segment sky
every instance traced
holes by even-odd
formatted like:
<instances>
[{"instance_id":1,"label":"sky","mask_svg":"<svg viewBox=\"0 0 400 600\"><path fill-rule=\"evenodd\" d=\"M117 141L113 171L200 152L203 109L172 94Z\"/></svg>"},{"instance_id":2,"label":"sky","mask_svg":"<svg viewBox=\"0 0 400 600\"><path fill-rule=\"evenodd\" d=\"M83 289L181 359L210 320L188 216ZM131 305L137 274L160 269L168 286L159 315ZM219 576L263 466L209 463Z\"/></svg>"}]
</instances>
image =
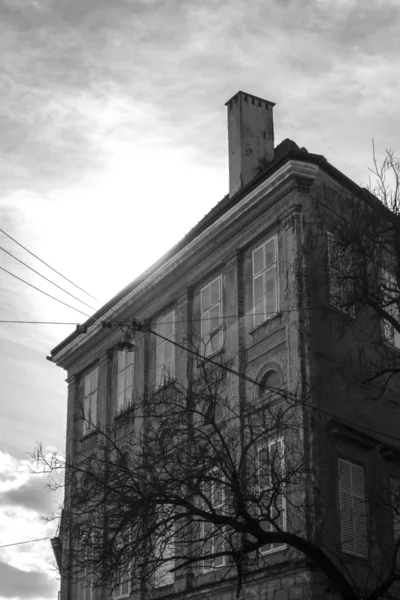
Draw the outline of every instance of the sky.
<instances>
[{"instance_id":1,"label":"sky","mask_svg":"<svg viewBox=\"0 0 400 600\"><path fill-rule=\"evenodd\" d=\"M0 266L88 315L159 258L204 216L228 191L226 101L240 89L274 102L275 144L288 137L311 152L319 153L357 183L365 186L372 161L371 142L374 138L379 159L387 146L400 150L400 121L397 116L400 93L400 5L397 0L303 0L201 0L0 0L0 228L81 287L74 287L0 232ZM51 349L87 317L48 297L0 269L0 320L55 321L72 325L17 324L0 323L0 545L55 535L56 523L45 523L40 518L56 510L61 498L48 492L44 475L32 474L30 454L38 443L63 451L65 443L66 397L65 373L45 359ZM0 600L54 600L59 586L48 540L0 549ZM32 272L4 251L5 249L87 304L82 303Z\"/></svg>"}]
</instances>

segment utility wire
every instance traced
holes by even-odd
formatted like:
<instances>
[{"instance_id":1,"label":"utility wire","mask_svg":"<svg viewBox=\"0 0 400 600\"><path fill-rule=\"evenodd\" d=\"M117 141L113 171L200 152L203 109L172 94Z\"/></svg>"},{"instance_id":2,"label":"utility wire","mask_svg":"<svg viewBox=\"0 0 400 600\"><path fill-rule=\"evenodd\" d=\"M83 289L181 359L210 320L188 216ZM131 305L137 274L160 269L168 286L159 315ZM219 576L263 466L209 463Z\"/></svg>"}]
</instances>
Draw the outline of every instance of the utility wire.
<instances>
[{"instance_id":1,"label":"utility wire","mask_svg":"<svg viewBox=\"0 0 400 600\"><path fill-rule=\"evenodd\" d=\"M4 268L4 267L0 266L0 269L31 287L58 302L84 315L84 316L88 317L91 316L55 297L51 295L30 283L16 275Z\"/></svg>"},{"instance_id":2,"label":"utility wire","mask_svg":"<svg viewBox=\"0 0 400 600\"><path fill-rule=\"evenodd\" d=\"M62 322L44 321L40 321L18 320L0 320L0 323L17 324L33 324L54 325L78 325L78 323L76 322Z\"/></svg>"},{"instance_id":3,"label":"utility wire","mask_svg":"<svg viewBox=\"0 0 400 600\"><path fill-rule=\"evenodd\" d=\"M47 263L23 245L10 235L6 233L3 229L0 229L1 234L2 233L34 257L60 276L71 284L78 289L97 302L101 302L99 300L90 294L73 282Z\"/></svg>"},{"instance_id":4,"label":"utility wire","mask_svg":"<svg viewBox=\"0 0 400 600\"><path fill-rule=\"evenodd\" d=\"M268 391L273 391L277 389L265 385L225 365L223 365L209 358L202 355L198 352L180 344L148 328L147 331L161 338L165 341L169 342L182 349L198 357L203 360L208 362L233 374L238 377L259 387ZM355 425L352 421L325 410L303 401L301 401L300 404L318 412L337 419L354 427L355 426L369 432L382 435L390 439L400 442L400 438L386 433L379 430L358 424Z\"/></svg>"},{"instance_id":5,"label":"utility wire","mask_svg":"<svg viewBox=\"0 0 400 600\"><path fill-rule=\"evenodd\" d=\"M10 256L38 275L53 285L73 298L79 302L80 302L89 308L95 311L96 309L77 297L45 276L23 261L4 248L0 246L0 250L2 250Z\"/></svg>"},{"instance_id":6,"label":"utility wire","mask_svg":"<svg viewBox=\"0 0 400 600\"><path fill-rule=\"evenodd\" d=\"M44 538L34 539L32 540L28 540L20 542L12 543L10 544L0 545L0 548L4 548L14 546L30 543L32 543L51 539L50 537L46 537Z\"/></svg>"}]
</instances>

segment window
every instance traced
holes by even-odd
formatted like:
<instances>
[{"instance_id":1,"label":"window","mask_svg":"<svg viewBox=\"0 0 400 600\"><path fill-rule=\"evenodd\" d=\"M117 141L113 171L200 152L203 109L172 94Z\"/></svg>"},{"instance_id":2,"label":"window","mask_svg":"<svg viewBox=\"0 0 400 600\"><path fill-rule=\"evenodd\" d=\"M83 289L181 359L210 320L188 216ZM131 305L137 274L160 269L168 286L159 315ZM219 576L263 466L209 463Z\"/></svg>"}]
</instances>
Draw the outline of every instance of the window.
<instances>
[{"instance_id":1,"label":"window","mask_svg":"<svg viewBox=\"0 0 400 600\"><path fill-rule=\"evenodd\" d=\"M391 478L390 481L391 503L392 514L393 520L393 535L396 542L400 536L400 479ZM398 551L397 560L400 561L400 553Z\"/></svg>"},{"instance_id":2,"label":"window","mask_svg":"<svg viewBox=\"0 0 400 600\"><path fill-rule=\"evenodd\" d=\"M117 411L120 411L128 407L132 401L133 382L134 360L134 352L123 353L125 352L119 352L118 355L117 401Z\"/></svg>"},{"instance_id":3,"label":"window","mask_svg":"<svg viewBox=\"0 0 400 600\"><path fill-rule=\"evenodd\" d=\"M286 500L283 491L283 482L285 465L284 454L284 442L283 438L278 438L258 446L256 459L257 477L257 481L259 496L259 517L262 522L262 527L267 531L286 530ZM285 544L277 543L269 543L261 547L260 552L264 554L270 553L285 548Z\"/></svg>"},{"instance_id":4,"label":"window","mask_svg":"<svg viewBox=\"0 0 400 600\"><path fill-rule=\"evenodd\" d=\"M97 420L97 408L98 386L98 366L84 377L84 388L83 411L83 434L86 435L95 428Z\"/></svg>"},{"instance_id":5,"label":"window","mask_svg":"<svg viewBox=\"0 0 400 600\"><path fill-rule=\"evenodd\" d=\"M355 306L351 303L354 299L353 263L351 249L350 247L345 247L332 233L328 232L327 236L328 252L329 299L331 305L352 316L355 316Z\"/></svg>"},{"instance_id":6,"label":"window","mask_svg":"<svg viewBox=\"0 0 400 600\"><path fill-rule=\"evenodd\" d=\"M156 362L156 386L159 387L165 384L170 379L175 377L175 347L173 343L175 336L175 326L174 322L175 318L175 313L173 311L157 322L157 331L162 337L157 337ZM162 338L168 338L166 340Z\"/></svg>"},{"instance_id":7,"label":"window","mask_svg":"<svg viewBox=\"0 0 400 600\"><path fill-rule=\"evenodd\" d=\"M78 585L78 600L93 600L94 595L93 592L93 580L92 567L89 560L91 553L87 547L83 549L83 556L86 563L86 559L87 561L86 567L82 570L80 579Z\"/></svg>"},{"instance_id":8,"label":"window","mask_svg":"<svg viewBox=\"0 0 400 600\"><path fill-rule=\"evenodd\" d=\"M221 349L223 341L222 336L223 333L221 328L222 318L222 306L221 275L201 289L200 297L201 311L201 335L205 357Z\"/></svg>"},{"instance_id":9,"label":"window","mask_svg":"<svg viewBox=\"0 0 400 600\"><path fill-rule=\"evenodd\" d=\"M210 480L204 483L203 490L204 496L209 499L212 508L215 512L219 512L223 511L225 504L225 491L223 483L223 475L218 468L214 468L211 473ZM225 547L223 530L220 529L214 532L215 526L209 522L202 522L202 535L203 553L205 557L211 554L223 551ZM213 558L205 558L203 562L203 572L207 572L214 569L224 566L226 557L224 556ZM210 509L208 504L204 503L205 509Z\"/></svg>"},{"instance_id":10,"label":"window","mask_svg":"<svg viewBox=\"0 0 400 600\"><path fill-rule=\"evenodd\" d=\"M113 599L115 600L128 597L130 594L131 588L130 579L130 575L129 571L124 573L117 577L117 581L113 591Z\"/></svg>"},{"instance_id":11,"label":"window","mask_svg":"<svg viewBox=\"0 0 400 600\"><path fill-rule=\"evenodd\" d=\"M277 237L275 236L254 250L252 258L253 268L253 295L254 317L254 325L255 327L278 312L278 279L277 256Z\"/></svg>"},{"instance_id":12,"label":"window","mask_svg":"<svg viewBox=\"0 0 400 600\"><path fill-rule=\"evenodd\" d=\"M339 502L341 531L342 551L348 554L363 557L367 557L366 526L365 497L364 490L364 468L347 460L338 459L339 483Z\"/></svg>"},{"instance_id":13,"label":"window","mask_svg":"<svg viewBox=\"0 0 400 600\"><path fill-rule=\"evenodd\" d=\"M173 524L171 524L172 533L169 534L167 539L160 535L155 541L154 548L155 546L155 551L156 559L161 559L164 561L156 568L154 575L154 586L158 588L173 584L175 580L175 573L170 571L175 567L175 561L173 557L175 553L175 545L174 534L175 530ZM162 521L163 519L163 508L164 508L168 511L164 518L168 518L171 507L164 507L158 510L158 519Z\"/></svg>"},{"instance_id":14,"label":"window","mask_svg":"<svg viewBox=\"0 0 400 600\"><path fill-rule=\"evenodd\" d=\"M116 572L115 583L113 591L113 600L129 597L131 590L131 567L130 562L125 559L123 568ZM131 546L131 535L125 531L119 533L116 539L117 549L120 553L121 558L125 553L125 548Z\"/></svg>"},{"instance_id":15,"label":"window","mask_svg":"<svg viewBox=\"0 0 400 600\"><path fill-rule=\"evenodd\" d=\"M400 297L400 291L397 284L396 277L387 271L383 269L381 271L381 294L382 308L400 324L400 313L399 309ZM396 348L400 348L400 333L395 329L394 325L385 320L382 321L383 336L385 341L395 346Z\"/></svg>"}]
</instances>

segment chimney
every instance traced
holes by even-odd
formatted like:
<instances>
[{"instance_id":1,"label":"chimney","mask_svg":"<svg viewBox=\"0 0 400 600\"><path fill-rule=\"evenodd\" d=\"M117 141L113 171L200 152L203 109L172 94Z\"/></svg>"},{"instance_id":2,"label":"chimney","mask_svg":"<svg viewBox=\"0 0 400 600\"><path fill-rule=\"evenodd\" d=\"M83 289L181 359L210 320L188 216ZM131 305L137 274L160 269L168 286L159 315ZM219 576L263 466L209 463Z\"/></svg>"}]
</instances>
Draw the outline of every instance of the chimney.
<instances>
[{"instance_id":1,"label":"chimney","mask_svg":"<svg viewBox=\"0 0 400 600\"><path fill-rule=\"evenodd\" d=\"M274 103L240 91L226 103L228 114L229 177L229 195L232 196L255 177L258 172L267 166L274 158L273 107Z\"/></svg>"}]
</instances>

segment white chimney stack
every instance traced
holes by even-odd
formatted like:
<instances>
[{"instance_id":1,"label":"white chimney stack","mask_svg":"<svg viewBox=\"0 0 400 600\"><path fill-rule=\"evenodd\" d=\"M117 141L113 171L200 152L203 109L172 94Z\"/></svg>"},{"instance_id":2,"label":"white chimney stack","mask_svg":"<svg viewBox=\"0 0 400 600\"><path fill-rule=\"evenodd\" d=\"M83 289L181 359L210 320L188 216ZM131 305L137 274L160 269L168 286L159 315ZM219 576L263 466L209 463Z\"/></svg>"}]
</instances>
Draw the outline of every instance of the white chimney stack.
<instances>
[{"instance_id":1,"label":"white chimney stack","mask_svg":"<svg viewBox=\"0 0 400 600\"><path fill-rule=\"evenodd\" d=\"M226 103L228 114L229 176L229 195L232 196L255 177L274 157L273 109L274 103L240 91Z\"/></svg>"}]
</instances>

